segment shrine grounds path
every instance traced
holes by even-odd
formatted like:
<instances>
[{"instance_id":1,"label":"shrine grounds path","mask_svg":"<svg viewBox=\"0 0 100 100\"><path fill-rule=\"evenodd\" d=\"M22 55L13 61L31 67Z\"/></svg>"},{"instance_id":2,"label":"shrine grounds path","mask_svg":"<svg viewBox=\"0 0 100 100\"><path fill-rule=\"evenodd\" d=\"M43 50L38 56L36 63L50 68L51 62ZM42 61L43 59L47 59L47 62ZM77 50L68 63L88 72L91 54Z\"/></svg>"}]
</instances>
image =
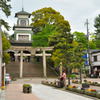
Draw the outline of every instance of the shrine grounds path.
<instances>
[{"instance_id":1,"label":"shrine grounds path","mask_svg":"<svg viewBox=\"0 0 100 100\"><path fill-rule=\"evenodd\" d=\"M8 85L6 90L5 91L5 99L2 100L97 100L99 99L89 98L88 96L84 96L76 94L62 90L47 86L41 84L41 81L46 79L34 78L34 79L32 78L30 79L19 79L16 81L15 81ZM26 94L22 93L22 86L24 83L28 83L32 85L32 93L30 94ZM51 81L56 80L54 79L48 79ZM0 99L1 100L3 99Z\"/></svg>"},{"instance_id":2,"label":"shrine grounds path","mask_svg":"<svg viewBox=\"0 0 100 100\"><path fill-rule=\"evenodd\" d=\"M33 94L24 94L22 91L22 84L10 84L7 88L6 92L5 93L5 100L40 100L38 97Z\"/></svg>"},{"instance_id":3,"label":"shrine grounds path","mask_svg":"<svg viewBox=\"0 0 100 100\"><path fill-rule=\"evenodd\" d=\"M94 100L94 99L82 96L68 92L61 90L51 87L40 84L36 85L33 84L32 86L33 88L33 90L32 90L34 94L40 98L42 99L40 100Z\"/></svg>"}]
</instances>

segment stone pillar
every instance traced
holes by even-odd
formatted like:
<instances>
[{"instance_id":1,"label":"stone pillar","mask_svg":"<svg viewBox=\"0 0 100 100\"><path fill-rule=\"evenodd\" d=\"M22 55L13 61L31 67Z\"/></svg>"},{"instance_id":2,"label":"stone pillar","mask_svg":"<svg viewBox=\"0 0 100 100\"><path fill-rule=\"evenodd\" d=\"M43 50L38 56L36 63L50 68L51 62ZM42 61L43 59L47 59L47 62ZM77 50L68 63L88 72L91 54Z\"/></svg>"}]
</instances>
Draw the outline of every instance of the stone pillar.
<instances>
[{"instance_id":1,"label":"stone pillar","mask_svg":"<svg viewBox=\"0 0 100 100\"><path fill-rule=\"evenodd\" d=\"M18 61L18 58L17 53L19 52L15 51L15 62Z\"/></svg>"},{"instance_id":2,"label":"stone pillar","mask_svg":"<svg viewBox=\"0 0 100 100\"><path fill-rule=\"evenodd\" d=\"M23 76L23 51L21 51L20 56L20 78L24 77Z\"/></svg>"},{"instance_id":3,"label":"stone pillar","mask_svg":"<svg viewBox=\"0 0 100 100\"><path fill-rule=\"evenodd\" d=\"M43 73L45 78L47 78L46 69L46 59L45 50L43 50Z\"/></svg>"}]
</instances>

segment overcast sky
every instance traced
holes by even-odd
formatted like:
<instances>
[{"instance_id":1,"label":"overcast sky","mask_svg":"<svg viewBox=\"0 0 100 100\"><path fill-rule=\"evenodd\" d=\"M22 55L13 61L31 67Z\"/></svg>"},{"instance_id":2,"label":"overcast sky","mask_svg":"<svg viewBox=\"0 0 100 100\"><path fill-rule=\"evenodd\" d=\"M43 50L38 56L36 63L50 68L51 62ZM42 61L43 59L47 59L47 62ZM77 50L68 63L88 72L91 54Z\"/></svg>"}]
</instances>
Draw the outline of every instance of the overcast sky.
<instances>
[{"instance_id":1,"label":"overcast sky","mask_svg":"<svg viewBox=\"0 0 100 100\"><path fill-rule=\"evenodd\" d=\"M89 26L90 32L94 32L94 26L93 28L94 23L94 19L99 13L100 15L100 0L23 0L23 2L24 10L31 13L34 11L44 7L51 7L55 9L55 10L59 12L64 16L66 20L68 20L71 26L71 31L74 32L74 31L85 32L86 34L86 26L84 25L86 21L87 17L89 21ZM16 12L21 11L22 7L22 0L11 0L11 4L12 8L11 10L12 12L10 17L8 17L8 19L3 15L5 14L1 14L0 16L5 19L6 19L10 26L13 27L14 23L16 23L16 19L14 17ZM14 32L12 31L8 32L11 34Z\"/></svg>"}]
</instances>

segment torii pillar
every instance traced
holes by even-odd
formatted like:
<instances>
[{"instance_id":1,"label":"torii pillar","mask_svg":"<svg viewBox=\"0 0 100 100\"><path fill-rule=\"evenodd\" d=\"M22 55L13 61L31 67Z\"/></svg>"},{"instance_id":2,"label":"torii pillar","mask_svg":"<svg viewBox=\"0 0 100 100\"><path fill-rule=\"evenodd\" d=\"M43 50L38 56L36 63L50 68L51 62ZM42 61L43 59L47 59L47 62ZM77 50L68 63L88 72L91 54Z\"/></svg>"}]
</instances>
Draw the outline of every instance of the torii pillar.
<instances>
[{"instance_id":1,"label":"torii pillar","mask_svg":"<svg viewBox=\"0 0 100 100\"><path fill-rule=\"evenodd\" d=\"M51 54L46 54L45 51L44 49L42 54L35 54L35 56L43 56L43 74L45 78L47 78L47 74L46 67L46 56L51 56Z\"/></svg>"},{"instance_id":2,"label":"torii pillar","mask_svg":"<svg viewBox=\"0 0 100 100\"><path fill-rule=\"evenodd\" d=\"M46 68L46 59L45 50L43 50L43 69L44 77L46 78L47 77Z\"/></svg>"},{"instance_id":3,"label":"torii pillar","mask_svg":"<svg viewBox=\"0 0 100 100\"><path fill-rule=\"evenodd\" d=\"M21 53L17 54L16 52L15 56L20 56L20 75L19 75L21 79L23 76L23 57L26 56L31 56L31 54L24 54L22 50L21 49Z\"/></svg>"},{"instance_id":4,"label":"torii pillar","mask_svg":"<svg viewBox=\"0 0 100 100\"><path fill-rule=\"evenodd\" d=\"M23 51L21 51L20 56L20 78L24 77L23 76Z\"/></svg>"}]
</instances>

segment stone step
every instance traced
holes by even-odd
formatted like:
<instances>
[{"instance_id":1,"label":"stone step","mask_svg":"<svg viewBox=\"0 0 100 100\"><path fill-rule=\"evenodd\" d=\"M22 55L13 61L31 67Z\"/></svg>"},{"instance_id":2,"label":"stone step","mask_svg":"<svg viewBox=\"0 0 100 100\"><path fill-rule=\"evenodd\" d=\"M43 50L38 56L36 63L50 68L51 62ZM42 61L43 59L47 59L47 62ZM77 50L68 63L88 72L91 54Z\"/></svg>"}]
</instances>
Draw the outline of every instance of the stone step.
<instances>
[{"instance_id":1,"label":"stone step","mask_svg":"<svg viewBox=\"0 0 100 100\"><path fill-rule=\"evenodd\" d=\"M24 65L23 70L23 77L43 77L43 68L42 63L38 63L34 62L36 63L30 62L23 62L23 67ZM7 65L6 66L7 73L10 73L12 77L19 77L19 70L20 62L16 61L18 62L11 62ZM47 77L56 77L57 76L53 70L51 69L49 68L51 67L47 67Z\"/></svg>"}]
</instances>

